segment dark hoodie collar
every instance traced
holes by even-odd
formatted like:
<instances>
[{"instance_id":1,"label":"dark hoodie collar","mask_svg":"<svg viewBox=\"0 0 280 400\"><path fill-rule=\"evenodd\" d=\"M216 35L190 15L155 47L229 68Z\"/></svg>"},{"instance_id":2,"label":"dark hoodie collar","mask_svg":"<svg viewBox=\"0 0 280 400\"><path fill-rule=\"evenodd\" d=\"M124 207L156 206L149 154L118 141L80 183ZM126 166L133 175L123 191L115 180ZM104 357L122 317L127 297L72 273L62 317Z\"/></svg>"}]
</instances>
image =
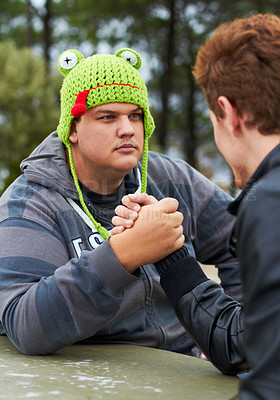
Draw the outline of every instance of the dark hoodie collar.
<instances>
[{"instance_id":1,"label":"dark hoodie collar","mask_svg":"<svg viewBox=\"0 0 280 400\"><path fill-rule=\"evenodd\" d=\"M116 205L120 204L123 196L130 193L134 193L138 189L139 185L136 180L136 171L134 168L130 173L126 175L122 182L120 186L114 193L110 194L100 194L92 191L80 182L79 183L85 199L90 200L93 204L97 204L100 207L106 208L107 207L115 204Z\"/></svg>"},{"instance_id":2,"label":"dark hoodie collar","mask_svg":"<svg viewBox=\"0 0 280 400\"><path fill-rule=\"evenodd\" d=\"M242 191L234 201L229 205L228 210L232 215L237 215L238 210L241 203L243 199L248 193L252 187L258 181L269 171L276 166L280 166L280 143L268 154L258 167L254 173L247 182L245 186Z\"/></svg>"}]
</instances>

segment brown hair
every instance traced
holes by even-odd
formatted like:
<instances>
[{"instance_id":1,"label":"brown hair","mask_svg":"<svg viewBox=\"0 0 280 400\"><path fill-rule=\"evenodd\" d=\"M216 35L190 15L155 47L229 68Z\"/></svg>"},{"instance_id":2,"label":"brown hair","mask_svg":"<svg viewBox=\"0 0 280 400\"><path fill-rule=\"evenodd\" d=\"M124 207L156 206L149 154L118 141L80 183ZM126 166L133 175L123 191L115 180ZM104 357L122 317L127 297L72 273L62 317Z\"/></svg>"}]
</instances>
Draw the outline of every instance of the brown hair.
<instances>
[{"instance_id":1,"label":"brown hair","mask_svg":"<svg viewBox=\"0 0 280 400\"><path fill-rule=\"evenodd\" d=\"M218 97L222 95L228 98L241 117L245 111L251 119L246 123L248 127L257 127L260 132L264 134L280 132L280 18L271 14L257 15L246 18L238 19L230 23L221 25L199 50L193 72L194 77L202 89L209 107L217 117L223 118L223 112L217 101Z\"/></svg>"}]
</instances>

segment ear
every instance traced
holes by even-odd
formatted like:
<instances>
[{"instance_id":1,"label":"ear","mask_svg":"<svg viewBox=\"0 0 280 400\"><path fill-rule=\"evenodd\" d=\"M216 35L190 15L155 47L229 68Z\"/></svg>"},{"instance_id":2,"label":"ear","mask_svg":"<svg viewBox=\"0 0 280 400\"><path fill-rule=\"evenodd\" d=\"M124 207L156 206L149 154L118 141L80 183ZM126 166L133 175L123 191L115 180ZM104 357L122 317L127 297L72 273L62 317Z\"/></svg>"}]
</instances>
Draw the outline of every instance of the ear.
<instances>
[{"instance_id":1,"label":"ear","mask_svg":"<svg viewBox=\"0 0 280 400\"><path fill-rule=\"evenodd\" d=\"M240 118L238 114L236 109L235 109L227 98L227 97L223 96L219 96L218 99L218 103L221 108L222 109L224 114L225 122L230 130L235 136L239 136L241 132L241 129Z\"/></svg>"},{"instance_id":2,"label":"ear","mask_svg":"<svg viewBox=\"0 0 280 400\"><path fill-rule=\"evenodd\" d=\"M69 138L69 139L72 144L77 143L78 139L76 125L76 121L73 119L71 123Z\"/></svg>"}]
</instances>

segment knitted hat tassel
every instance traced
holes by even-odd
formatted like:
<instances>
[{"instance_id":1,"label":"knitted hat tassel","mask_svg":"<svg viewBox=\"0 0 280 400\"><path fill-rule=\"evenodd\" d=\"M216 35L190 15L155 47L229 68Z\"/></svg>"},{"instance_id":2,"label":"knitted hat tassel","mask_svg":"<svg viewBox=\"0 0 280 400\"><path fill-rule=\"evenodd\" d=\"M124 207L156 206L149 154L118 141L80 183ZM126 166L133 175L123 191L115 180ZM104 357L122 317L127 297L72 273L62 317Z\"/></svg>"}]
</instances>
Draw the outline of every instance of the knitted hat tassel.
<instances>
[{"instance_id":1,"label":"knitted hat tassel","mask_svg":"<svg viewBox=\"0 0 280 400\"><path fill-rule=\"evenodd\" d=\"M80 202L86 214L90 219L96 228L98 232L102 237L105 240L111 236L107 229L102 226L101 224L96 221L88 209L88 208L84 200L83 195L81 190L76 172L74 165L74 163L72 151L70 143L69 144L65 144L68 150L69 162L71 171L73 178L78 194Z\"/></svg>"},{"instance_id":2,"label":"knitted hat tassel","mask_svg":"<svg viewBox=\"0 0 280 400\"><path fill-rule=\"evenodd\" d=\"M78 117L84 115L86 112L86 102L89 91L90 90L84 90L77 95L75 103L71 110L71 114L75 117Z\"/></svg>"}]
</instances>

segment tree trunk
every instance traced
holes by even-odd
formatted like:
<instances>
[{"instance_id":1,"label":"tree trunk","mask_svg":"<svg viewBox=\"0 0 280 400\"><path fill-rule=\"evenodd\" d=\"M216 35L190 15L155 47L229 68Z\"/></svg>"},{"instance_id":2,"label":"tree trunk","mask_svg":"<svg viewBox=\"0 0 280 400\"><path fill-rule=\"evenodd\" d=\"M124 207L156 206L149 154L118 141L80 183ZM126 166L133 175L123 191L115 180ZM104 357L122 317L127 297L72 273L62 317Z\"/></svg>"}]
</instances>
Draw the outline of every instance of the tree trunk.
<instances>
[{"instance_id":1,"label":"tree trunk","mask_svg":"<svg viewBox=\"0 0 280 400\"><path fill-rule=\"evenodd\" d=\"M169 0L170 8L169 31L167 41L167 49L165 58L164 63L164 70L162 78L161 103L162 103L161 112L159 119L159 128L157 132L158 143L160 147L161 151L165 151L167 146L168 123L169 109L169 97L171 90L171 83L173 66L175 41L175 35L176 13L176 0Z\"/></svg>"},{"instance_id":2,"label":"tree trunk","mask_svg":"<svg viewBox=\"0 0 280 400\"><path fill-rule=\"evenodd\" d=\"M52 31L51 27L52 13L51 0L46 0L45 7L45 13L43 17L44 32L43 35L43 43L44 57L46 65L46 71L48 74L50 62L50 51L52 43Z\"/></svg>"},{"instance_id":3,"label":"tree trunk","mask_svg":"<svg viewBox=\"0 0 280 400\"><path fill-rule=\"evenodd\" d=\"M186 35L188 43L188 57L186 65L186 76L188 92L186 97L187 99L187 108L186 113L187 117L186 122L187 122L185 131L186 133L186 138L184 141L184 152L186 159L189 164L195 168L198 168L197 151L197 147L198 145L197 140L195 120L196 120L195 109L195 96L196 88L194 79L192 73L192 67L195 61L195 55L193 49L194 40L193 35L192 28L186 24Z\"/></svg>"},{"instance_id":4,"label":"tree trunk","mask_svg":"<svg viewBox=\"0 0 280 400\"><path fill-rule=\"evenodd\" d=\"M191 65L187 65L187 69L186 73L188 81L187 109L186 112L187 117L186 136L186 140L184 140L184 152L186 159L189 164L195 168L198 168L197 151L197 142L195 122L195 85L194 80L192 74L192 70Z\"/></svg>"},{"instance_id":5,"label":"tree trunk","mask_svg":"<svg viewBox=\"0 0 280 400\"><path fill-rule=\"evenodd\" d=\"M26 2L26 28L27 26L26 33L26 46L30 48L33 46L33 32L32 17L33 15L31 2L32 1L28 0Z\"/></svg>"}]
</instances>

